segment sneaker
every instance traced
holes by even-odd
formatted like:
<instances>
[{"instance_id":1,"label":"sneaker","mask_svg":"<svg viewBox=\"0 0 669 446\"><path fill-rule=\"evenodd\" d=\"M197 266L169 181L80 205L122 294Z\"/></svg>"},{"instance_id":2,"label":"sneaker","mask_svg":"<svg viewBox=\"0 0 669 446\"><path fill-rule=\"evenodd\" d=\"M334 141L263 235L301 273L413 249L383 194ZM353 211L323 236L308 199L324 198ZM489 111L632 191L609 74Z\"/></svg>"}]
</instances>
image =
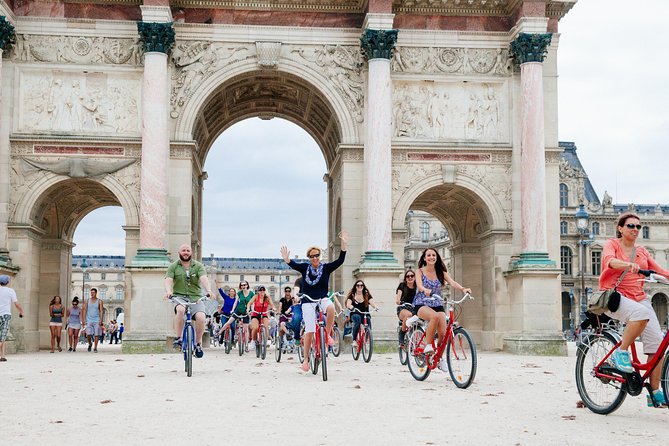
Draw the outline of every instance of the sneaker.
<instances>
[{"instance_id":1,"label":"sneaker","mask_svg":"<svg viewBox=\"0 0 669 446\"><path fill-rule=\"evenodd\" d=\"M176 349L181 349L182 347L182 342L181 338L178 338L173 341L173 348Z\"/></svg>"},{"instance_id":2,"label":"sneaker","mask_svg":"<svg viewBox=\"0 0 669 446\"><path fill-rule=\"evenodd\" d=\"M398 340L400 345L404 344L406 332L405 332L401 329L400 329L398 337Z\"/></svg>"},{"instance_id":3,"label":"sneaker","mask_svg":"<svg viewBox=\"0 0 669 446\"><path fill-rule=\"evenodd\" d=\"M431 344L427 344L424 349L423 352L425 355L430 355L434 353L434 350Z\"/></svg>"},{"instance_id":4,"label":"sneaker","mask_svg":"<svg viewBox=\"0 0 669 446\"><path fill-rule=\"evenodd\" d=\"M68 350L68 352L72 352L74 350L70 347Z\"/></svg>"},{"instance_id":5,"label":"sneaker","mask_svg":"<svg viewBox=\"0 0 669 446\"><path fill-rule=\"evenodd\" d=\"M655 400L660 408L665 408L667 407L667 403L664 397L663 391L660 389L653 391L653 396ZM647 406L650 407L655 407L652 400L651 399L650 395L647 395Z\"/></svg>"},{"instance_id":6,"label":"sneaker","mask_svg":"<svg viewBox=\"0 0 669 446\"><path fill-rule=\"evenodd\" d=\"M94 353L98 353L98 349L96 348L92 351L94 351Z\"/></svg>"},{"instance_id":7,"label":"sneaker","mask_svg":"<svg viewBox=\"0 0 669 446\"><path fill-rule=\"evenodd\" d=\"M250 350L254 350L255 348L255 343L256 345L255 341L250 341L250 343L248 345L248 350L246 351Z\"/></svg>"},{"instance_id":8,"label":"sneaker","mask_svg":"<svg viewBox=\"0 0 669 446\"><path fill-rule=\"evenodd\" d=\"M8 360L4 357L1 357L0 360L0 362L5 362Z\"/></svg>"},{"instance_id":9,"label":"sneaker","mask_svg":"<svg viewBox=\"0 0 669 446\"><path fill-rule=\"evenodd\" d=\"M91 352L92 346L90 343L88 346L88 352Z\"/></svg>"},{"instance_id":10,"label":"sneaker","mask_svg":"<svg viewBox=\"0 0 669 446\"><path fill-rule=\"evenodd\" d=\"M439 370L440 370L443 372L448 372L448 366L446 360L442 359L440 359L438 366Z\"/></svg>"},{"instance_id":11,"label":"sneaker","mask_svg":"<svg viewBox=\"0 0 669 446\"><path fill-rule=\"evenodd\" d=\"M617 369L625 373L631 373L635 371L631 364L630 355L629 351L624 350L616 349L612 357L614 365Z\"/></svg>"},{"instance_id":12,"label":"sneaker","mask_svg":"<svg viewBox=\"0 0 669 446\"><path fill-rule=\"evenodd\" d=\"M196 344L194 354L195 352L195 357L200 358L204 357L203 356L203 352L202 348L200 344Z\"/></svg>"},{"instance_id":13,"label":"sneaker","mask_svg":"<svg viewBox=\"0 0 669 446\"><path fill-rule=\"evenodd\" d=\"M296 346L299 346L300 344L300 340L296 340L295 343Z\"/></svg>"}]
</instances>

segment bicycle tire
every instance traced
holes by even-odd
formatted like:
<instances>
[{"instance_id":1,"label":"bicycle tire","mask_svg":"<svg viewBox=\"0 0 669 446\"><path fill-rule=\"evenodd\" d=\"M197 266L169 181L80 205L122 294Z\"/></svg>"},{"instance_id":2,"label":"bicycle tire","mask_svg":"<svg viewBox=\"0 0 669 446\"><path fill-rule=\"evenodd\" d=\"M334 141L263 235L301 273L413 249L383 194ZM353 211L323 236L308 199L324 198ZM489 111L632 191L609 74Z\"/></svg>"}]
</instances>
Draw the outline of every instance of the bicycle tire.
<instances>
[{"instance_id":1,"label":"bicycle tire","mask_svg":"<svg viewBox=\"0 0 669 446\"><path fill-rule=\"evenodd\" d=\"M261 352L260 347L260 343L258 340L259 335L260 331L259 330L256 334L255 339L255 348L256 358L260 359L260 354Z\"/></svg>"},{"instance_id":2,"label":"bicycle tire","mask_svg":"<svg viewBox=\"0 0 669 446\"><path fill-rule=\"evenodd\" d=\"M425 380L429 375L431 370L428 365L426 357L421 351L425 344L424 339L424 331L422 327L418 326L414 326L407 332L408 340L407 352L408 358L408 367L411 374L416 380L421 381ZM419 349L420 353L415 352Z\"/></svg>"},{"instance_id":3,"label":"bicycle tire","mask_svg":"<svg viewBox=\"0 0 669 446\"><path fill-rule=\"evenodd\" d=\"M285 337L281 334L277 333L276 337L275 346L275 359L277 363L280 362L282 353L283 345L283 337Z\"/></svg>"},{"instance_id":4,"label":"bicycle tire","mask_svg":"<svg viewBox=\"0 0 669 446\"><path fill-rule=\"evenodd\" d=\"M354 360L358 360L360 356L361 351L361 347L359 347L358 337L360 336L364 336L365 335L360 333L365 333L360 331L359 329L358 336L354 337L351 344L351 350L352 356Z\"/></svg>"},{"instance_id":5,"label":"bicycle tire","mask_svg":"<svg viewBox=\"0 0 669 446\"><path fill-rule=\"evenodd\" d=\"M407 333L405 333L404 339L402 343L399 343L399 331L401 330L401 326L398 330L398 352L399 358L401 365L408 365L407 340Z\"/></svg>"},{"instance_id":6,"label":"bicycle tire","mask_svg":"<svg viewBox=\"0 0 669 446\"><path fill-rule=\"evenodd\" d=\"M318 372L318 359L316 355L316 345L317 341L316 337L314 332L314 334L309 352L309 363L312 374L316 375Z\"/></svg>"},{"instance_id":7,"label":"bicycle tire","mask_svg":"<svg viewBox=\"0 0 669 446\"><path fill-rule=\"evenodd\" d=\"M261 327L261 331L260 342L261 340L260 353L261 358L263 361L266 357L267 343L267 332L265 326Z\"/></svg>"},{"instance_id":8,"label":"bicycle tire","mask_svg":"<svg viewBox=\"0 0 669 446\"><path fill-rule=\"evenodd\" d=\"M242 356L244 352L245 348L244 339L243 328L241 328L237 330L239 356Z\"/></svg>"},{"instance_id":9,"label":"bicycle tire","mask_svg":"<svg viewBox=\"0 0 669 446\"><path fill-rule=\"evenodd\" d=\"M323 381L327 381L327 350L328 346L326 340L326 335L325 328L321 326L319 329L320 331L320 357L322 377Z\"/></svg>"},{"instance_id":10,"label":"bicycle tire","mask_svg":"<svg viewBox=\"0 0 669 446\"><path fill-rule=\"evenodd\" d=\"M579 346L577 353L575 373L576 385L580 396L586 407L595 413L605 415L613 412L622 404L627 394L624 386L616 381L603 379L595 376L591 373L594 368L618 342L613 335L605 331L600 335L593 335Z\"/></svg>"},{"instance_id":11,"label":"bicycle tire","mask_svg":"<svg viewBox=\"0 0 669 446\"><path fill-rule=\"evenodd\" d=\"M188 377L192 377L192 367L193 351L194 337L193 330L192 326L188 326L186 333L186 372Z\"/></svg>"},{"instance_id":12,"label":"bicycle tire","mask_svg":"<svg viewBox=\"0 0 669 446\"><path fill-rule=\"evenodd\" d=\"M475 344L468 332L463 327L458 327L453 330L453 335L448 340L446 347L446 357L449 374L453 382L458 388L465 389L473 383L477 369L477 356Z\"/></svg>"},{"instance_id":13,"label":"bicycle tire","mask_svg":"<svg viewBox=\"0 0 669 446\"><path fill-rule=\"evenodd\" d=\"M369 363L372 357L373 351L373 339L371 329L367 326L364 331L364 335L362 348L362 352L363 358L366 363Z\"/></svg>"},{"instance_id":14,"label":"bicycle tire","mask_svg":"<svg viewBox=\"0 0 669 446\"><path fill-rule=\"evenodd\" d=\"M661 378L661 387L663 391L664 395L665 401L669 402L669 356L665 356L665 360L662 367Z\"/></svg>"},{"instance_id":15,"label":"bicycle tire","mask_svg":"<svg viewBox=\"0 0 669 446\"><path fill-rule=\"evenodd\" d=\"M232 333L231 329L228 327L224 333L224 342L225 354L229 354L232 348L232 338L231 340Z\"/></svg>"},{"instance_id":16,"label":"bicycle tire","mask_svg":"<svg viewBox=\"0 0 669 446\"><path fill-rule=\"evenodd\" d=\"M298 345L297 351L299 362L301 365L304 361L304 354L303 339L302 339L299 346Z\"/></svg>"},{"instance_id":17,"label":"bicycle tire","mask_svg":"<svg viewBox=\"0 0 669 446\"><path fill-rule=\"evenodd\" d=\"M340 355L342 342L341 333L336 323L333 327L333 334L334 344L332 347L332 352L334 357L338 357Z\"/></svg>"}]
</instances>

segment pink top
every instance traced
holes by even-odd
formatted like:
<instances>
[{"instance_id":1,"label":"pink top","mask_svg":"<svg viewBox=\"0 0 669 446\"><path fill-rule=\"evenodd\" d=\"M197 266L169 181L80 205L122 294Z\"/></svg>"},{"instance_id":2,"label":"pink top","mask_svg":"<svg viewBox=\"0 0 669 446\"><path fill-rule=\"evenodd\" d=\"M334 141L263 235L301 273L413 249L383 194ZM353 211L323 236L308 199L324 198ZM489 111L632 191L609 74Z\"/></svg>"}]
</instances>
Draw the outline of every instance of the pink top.
<instances>
[{"instance_id":1,"label":"pink top","mask_svg":"<svg viewBox=\"0 0 669 446\"><path fill-rule=\"evenodd\" d=\"M599 281L599 286L601 290L612 289L625 269L614 269L609 267L609 264L612 259L616 259L628 262L631 261L623 251L623 248L618 238L613 238L606 241L603 249L602 258L602 270ZM638 280L644 277L638 274L633 274L628 271L620 284L617 288L620 293L626 297L636 301L643 301L647 296L643 290L643 281ZM639 265L641 269L648 269L656 271L659 274L669 278L669 271L664 269L658 265L644 247L636 246L636 257L634 262Z\"/></svg>"}]
</instances>

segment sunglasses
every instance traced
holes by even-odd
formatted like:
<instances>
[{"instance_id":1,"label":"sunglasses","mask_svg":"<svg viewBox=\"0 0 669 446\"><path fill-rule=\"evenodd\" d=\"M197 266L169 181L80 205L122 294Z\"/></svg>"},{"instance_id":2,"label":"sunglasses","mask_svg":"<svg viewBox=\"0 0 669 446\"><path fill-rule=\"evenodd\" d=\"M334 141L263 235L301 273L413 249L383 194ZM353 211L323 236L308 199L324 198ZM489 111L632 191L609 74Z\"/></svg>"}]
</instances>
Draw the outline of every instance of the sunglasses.
<instances>
[{"instance_id":1,"label":"sunglasses","mask_svg":"<svg viewBox=\"0 0 669 446\"><path fill-rule=\"evenodd\" d=\"M411 274L409 275L407 275L406 278L415 278L415 275Z\"/></svg>"},{"instance_id":2,"label":"sunglasses","mask_svg":"<svg viewBox=\"0 0 669 446\"><path fill-rule=\"evenodd\" d=\"M320 253L318 254L309 255L308 258L318 258L320 257Z\"/></svg>"},{"instance_id":3,"label":"sunglasses","mask_svg":"<svg viewBox=\"0 0 669 446\"><path fill-rule=\"evenodd\" d=\"M356 284L356 287L364 287L364 284Z\"/></svg>"},{"instance_id":4,"label":"sunglasses","mask_svg":"<svg viewBox=\"0 0 669 446\"><path fill-rule=\"evenodd\" d=\"M625 226L630 229L635 229L640 230L642 227L642 225L638 224L634 225L636 224L626 224Z\"/></svg>"}]
</instances>

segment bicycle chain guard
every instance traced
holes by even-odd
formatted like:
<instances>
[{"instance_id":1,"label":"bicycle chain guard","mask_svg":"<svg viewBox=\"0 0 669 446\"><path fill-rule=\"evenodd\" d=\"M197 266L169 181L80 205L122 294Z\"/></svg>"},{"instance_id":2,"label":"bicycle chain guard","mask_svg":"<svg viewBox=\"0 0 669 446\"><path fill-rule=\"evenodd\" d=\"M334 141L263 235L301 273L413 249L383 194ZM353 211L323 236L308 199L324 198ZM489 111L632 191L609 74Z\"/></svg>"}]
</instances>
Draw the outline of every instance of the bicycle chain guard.
<instances>
[{"instance_id":1,"label":"bicycle chain guard","mask_svg":"<svg viewBox=\"0 0 669 446\"><path fill-rule=\"evenodd\" d=\"M625 374L626 378L625 388L628 394L632 396L638 396L643 390L643 380L638 372L634 372L629 374Z\"/></svg>"}]
</instances>

